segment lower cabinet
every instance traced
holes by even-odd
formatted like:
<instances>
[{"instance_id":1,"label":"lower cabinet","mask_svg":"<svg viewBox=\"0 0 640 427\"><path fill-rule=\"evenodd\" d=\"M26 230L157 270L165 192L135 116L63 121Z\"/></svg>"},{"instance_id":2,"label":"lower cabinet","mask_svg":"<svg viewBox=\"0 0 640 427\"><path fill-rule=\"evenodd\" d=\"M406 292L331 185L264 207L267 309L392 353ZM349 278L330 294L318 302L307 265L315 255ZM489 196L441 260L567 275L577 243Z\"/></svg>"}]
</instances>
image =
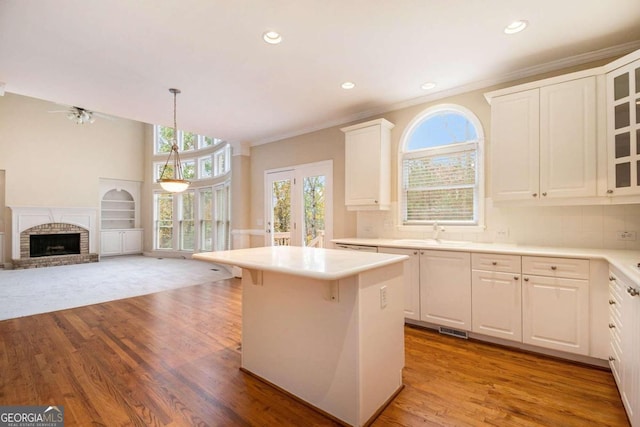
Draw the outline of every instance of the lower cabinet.
<instances>
[{"instance_id":1,"label":"lower cabinet","mask_svg":"<svg viewBox=\"0 0 640 427\"><path fill-rule=\"evenodd\" d=\"M101 231L101 256L110 256L142 253L142 229L128 229L126 230L117 230Z\"/></svg>"},{"instance_id":2,"label":"lower cabinet","mask_svg":"<svg viewBox=\"0 0 640 427\"><path fill-rule=\"evenodd\" d=\"M409 260L405 263L404 290L404 314L405 318L415 320L420 320L420 251L416 249L395 248L385 247L379 247L378 252L382 253L406 255L409 256Z\"/></svg>"},{"instance_id":3,"label":"lower cabinet","mask_svg":"<svg viewBox=\"0 0 640 427\"><path fill-rule=\"evenodd\" d=\"M420 250L420 305L421 313L420 320L462 330L471 331L471 254L467 252L444 251L434 250Z\"/></svg>"},{"instance_id":4,"label":"lower cabinet","mask_svg":"<svg viewBox=\"0 0 640 427\"><path fill-rule=\"evenodd\" d=\"M522 260L523 290L523 315L522 322L524 343L582 355L589 355L589 260L542 257L533 257L523 256Z\"/></svg>"},{"instance_id":5,"label":"lower cabinet","mask_svg":"<svg viewBox=\"0 0 640 427\"><path fill-rule=\"evenodd\" d=\"M611 306L610 317L610 326L612 333L610 364L619 389L622 400L632 426L640 427L640 293L640 287L619 272L612 269L610 276L610 302Z\"/></svg>"},{"instance_id":6,"label":"lower cabinet","mask_svg":"<svg viewBox=\"0 0 640 427\"><path fill-rule=\"evenodd\" d=\"M522 342L522 306L521 283L521 257L517 255L511 255L472 253L472 332L500 338Z\"/></svg>"}]
</instances>

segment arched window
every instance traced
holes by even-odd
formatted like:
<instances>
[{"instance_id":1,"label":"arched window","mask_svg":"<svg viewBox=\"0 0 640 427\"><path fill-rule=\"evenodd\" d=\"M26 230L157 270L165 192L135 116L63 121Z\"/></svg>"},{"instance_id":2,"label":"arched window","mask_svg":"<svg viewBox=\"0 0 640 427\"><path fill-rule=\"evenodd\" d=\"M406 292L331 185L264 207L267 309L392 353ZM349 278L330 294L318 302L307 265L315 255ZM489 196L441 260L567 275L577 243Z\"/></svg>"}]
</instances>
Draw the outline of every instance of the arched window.
<instances>
[{"instance_id":1,"label":"arched window","mask_svg":"<svg viewBox=\"0 0 640 427\"><path fill-rule=\"evenodd\" d=\"M461 106L447 104L434 106L424 111L415 118L406 129L401 141L399 157L400 161L399 174L401 206L401 225L414 226L439 224L443 225L482 226L483 192L483 144L484 138L480 122L472 112Z\"/></svg>"}]
</instances>

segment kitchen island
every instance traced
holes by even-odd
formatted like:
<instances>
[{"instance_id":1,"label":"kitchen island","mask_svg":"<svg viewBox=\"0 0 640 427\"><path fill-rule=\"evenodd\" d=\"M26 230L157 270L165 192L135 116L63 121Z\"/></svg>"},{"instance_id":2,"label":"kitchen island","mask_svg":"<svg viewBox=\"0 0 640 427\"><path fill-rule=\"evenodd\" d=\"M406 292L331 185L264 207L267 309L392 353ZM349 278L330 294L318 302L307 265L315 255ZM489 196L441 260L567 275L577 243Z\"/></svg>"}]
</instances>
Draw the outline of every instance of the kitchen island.
<instances>
[{"instance_id":1,"label":"kitchen island","mask_svg":"<svg viewBox=\"0 0 640 427\"><path fill-rule=\"evenodd\" d=\"M195 254L195 259L242 267L242 350L241 369L289 393L345 425L361 426L370 423L402 388L402 370L404 366L403 261L409 258L402 255L352 252L328 249L296 247L264 247Z\"/></svg>"}]
</instances>

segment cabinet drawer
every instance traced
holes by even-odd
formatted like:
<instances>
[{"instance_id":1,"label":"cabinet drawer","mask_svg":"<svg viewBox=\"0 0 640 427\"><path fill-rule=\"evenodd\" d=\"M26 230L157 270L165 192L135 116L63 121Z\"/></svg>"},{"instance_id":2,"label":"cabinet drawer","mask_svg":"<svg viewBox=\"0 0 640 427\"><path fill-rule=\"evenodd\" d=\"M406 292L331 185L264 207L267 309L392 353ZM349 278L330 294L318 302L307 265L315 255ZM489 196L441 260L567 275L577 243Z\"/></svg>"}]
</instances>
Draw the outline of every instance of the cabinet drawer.
<instances>
[{"instance_id":1,"label":"cabinet drawer","mask_svg":"<svg viewBox=\"0 0 640 427\"><path fill-rule=\"evenodd\" d=\"M589 279L589 260L581 259L524 256L522 259L522 273L534 275L578 279Z\"/></svg>"},{"instance_id":2,"label":"cabinet drawer","mask_svg":"<svg viewBox=\"0 0 640 427\"><path fill-rule=\"evenodd\" d=\"M521 256L516 255L492 254L488 253L472 253L472 270L479 270L503 272L520 273L521 267Z\"/></svg>"}]
</instances>

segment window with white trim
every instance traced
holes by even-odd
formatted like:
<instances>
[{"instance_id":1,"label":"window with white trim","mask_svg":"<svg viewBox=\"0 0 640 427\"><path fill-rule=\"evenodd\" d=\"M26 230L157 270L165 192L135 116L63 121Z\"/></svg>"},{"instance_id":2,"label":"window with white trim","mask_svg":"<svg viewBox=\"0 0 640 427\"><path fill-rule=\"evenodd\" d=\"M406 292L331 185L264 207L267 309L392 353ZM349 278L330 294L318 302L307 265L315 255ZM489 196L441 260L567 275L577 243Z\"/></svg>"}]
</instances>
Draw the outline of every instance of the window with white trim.
<instances>
[{"instance_id":1,"label":"window with white trim","mask_svg":"<svg viewBox=\"0 0 640 427\"><path fill-rule=\"evenodd\" d=\"M405 132L400 145L400 164L399 171L401 207L401 225L410 226L433 225L480 226L482 218L483 196L483 137L481 124L475 115L466 108L455 105L439 105L425 110L413 120Z\"/></svg>"}]
</instances>

